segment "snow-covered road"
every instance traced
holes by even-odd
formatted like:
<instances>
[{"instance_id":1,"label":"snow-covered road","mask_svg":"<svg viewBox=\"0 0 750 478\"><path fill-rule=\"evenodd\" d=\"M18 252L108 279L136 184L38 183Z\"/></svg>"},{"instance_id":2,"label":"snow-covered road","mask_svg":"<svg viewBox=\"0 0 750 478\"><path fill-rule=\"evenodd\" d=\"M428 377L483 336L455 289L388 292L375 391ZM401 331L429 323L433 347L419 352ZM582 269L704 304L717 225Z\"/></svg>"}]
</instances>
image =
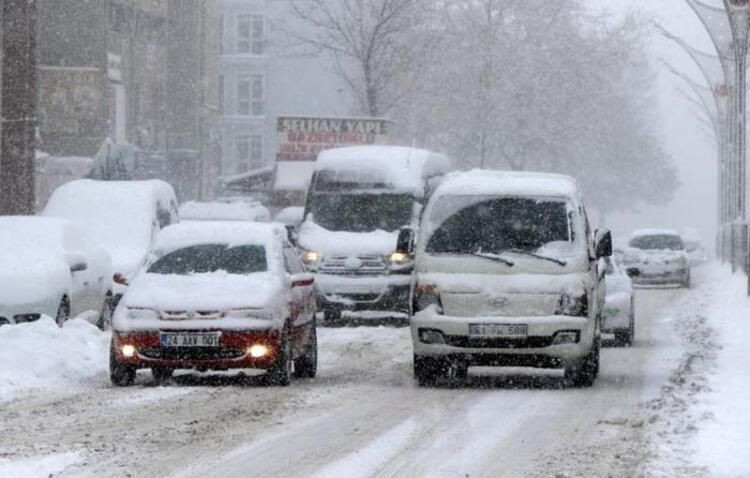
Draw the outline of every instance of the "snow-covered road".
<instances>
[{"instance_id":1,"label":"snow-covered road","mask_svg":"<svg viewBox=\"0 0 750 478\"><path fill-rule=\"evenodd\" d=\"M707 271L697 271L695 289L637 290L637 342L632 349L603 349L601 376L592 389L565 389L558 374L474 376L461 388L418 389L411 378L411 349L408 328L365 327L320 329L321 370L317 379L293 382L289 388L261 388L249 380L224 381L217 378L180 377L168 386L156 387L145 372L134 388L112 389L103 373L92 381L67 388L43 389L0 404L0 475L27 463L37 474L60 472L59 476L284 476L349 477L384 476L487 477L554 476L652 476L652 470L665 470L655 440L681 441L665 432L676 406L670 401L691 348L691 338L684 330L700 331L702 312L708 305L703 280ZM701 477L701 469L687 471Z\"/></svg>"}]
</instances>

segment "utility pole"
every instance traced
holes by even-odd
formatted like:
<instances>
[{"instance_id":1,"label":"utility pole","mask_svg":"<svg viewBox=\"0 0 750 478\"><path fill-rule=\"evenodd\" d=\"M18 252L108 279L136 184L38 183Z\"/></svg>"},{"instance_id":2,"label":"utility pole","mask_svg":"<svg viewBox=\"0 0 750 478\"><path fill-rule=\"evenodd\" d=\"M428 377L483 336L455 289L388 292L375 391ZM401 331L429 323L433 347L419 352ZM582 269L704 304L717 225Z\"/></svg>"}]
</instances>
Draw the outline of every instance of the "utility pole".
<instances>
[{"instance_id":1,"label":"utility pole","mask_svg":"<svg viewBox=\"0 0 750 478\"><path fill-rule=\"evenodd\" d=\"M1 0L0 7L0 120L0 215L23 214L33 214L35 209L35 187L34 174L37 80L35 37L36 7L35 0Z\"/></svg>"}]
</instances>

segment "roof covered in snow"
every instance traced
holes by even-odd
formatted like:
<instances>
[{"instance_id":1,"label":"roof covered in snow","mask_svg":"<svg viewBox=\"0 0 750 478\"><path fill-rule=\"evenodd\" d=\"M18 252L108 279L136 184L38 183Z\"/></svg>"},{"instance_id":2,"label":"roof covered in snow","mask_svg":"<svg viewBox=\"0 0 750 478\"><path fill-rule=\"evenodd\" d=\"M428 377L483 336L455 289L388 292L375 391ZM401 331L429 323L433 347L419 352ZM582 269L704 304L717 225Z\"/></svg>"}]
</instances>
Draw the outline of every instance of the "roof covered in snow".
<instances>
[{"instance_id":1,"label":"roof covered in snow","mask_svg":"<svg viewBox=\"0 0 750 478\"><path fill-rule=\"evenodd\" d=\"M373 177L398 189L418 189L422 187L424 178L433 176L448 172L451 168L451 163L447 156L422 149L398 146L369 145L329 149L320 153L315 167L315 171L355 171Z\"/></svg>"},{"instance_id":2,"label":"roof covered in snow","mask_svg":"<svg viewBox=\"0 0 750 478\"><path fill-rule=\"evenodd\" d=\"M179 215L182 220L217 221L253 221L266 222L270 220L270 211L259 202L239 201L213 201L209 202L189 201L180 205L179 211Z\"/></svg>"},{"instance_id":3,"label":"roof covered in snow","mask_svg":"<svg viewBox=\"0 0 750 478\"><path fill-rule=\"evenodd\" d=\"M308 190L312 175L315 169L315 162L309 161L289 161L287 162L278 162L276 168L274 190L289 191L306 191Z\"/></svg>"},{"instance_id":4,"label":"roof covered in snow","mask_svg":"<svg viewBox=\"0 0 750 478\"><path fill-rule=\"evenodd\" d=\"M245 222L238 221L214 221L210 222L189 222L174 224L163 229L158 236L155 249L160 252L170 251L185 247L201 244L261 245L268 246L286 237L286 230L282 225L271 223Z\"/></svg>"},{"instance_id":5,"label":"roof covered in snow","mask_svg":"<svg viewBox=\"0 0 750 478\"><path fill-rule=\"evenodd\" d=\"M435 195L509 195L536 196L577 197L579 193L576 181L570 176L546 173L520 172L475 169L467 172L456 172L448 175L436 191Z\"/></svg>"},{"instance_id":6,"label":"roof covered in snow","mask_svg":"<svg viewBox=\"0 0 750 478\"><path fill-rule=\"evenodd\" d=\"M633 231L630 236L631 239L637 237L652 236L663 235L676 236L680 237L680 234L676 230L664 228L645 228Z\"/></svg>"}]
</instances>

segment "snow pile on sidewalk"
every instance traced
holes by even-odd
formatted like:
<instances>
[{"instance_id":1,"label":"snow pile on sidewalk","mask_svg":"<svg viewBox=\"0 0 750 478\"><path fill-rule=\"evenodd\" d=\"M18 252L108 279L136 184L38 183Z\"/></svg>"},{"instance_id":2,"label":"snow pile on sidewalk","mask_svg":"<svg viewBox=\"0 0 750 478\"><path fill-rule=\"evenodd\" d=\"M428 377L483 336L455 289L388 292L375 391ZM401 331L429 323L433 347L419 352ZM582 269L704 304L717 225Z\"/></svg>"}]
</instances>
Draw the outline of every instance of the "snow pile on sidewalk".
<instances>
[{"instance_id":1,"label":"snow pile on sidewalk","mask_svg":"<svg viewBox=\"0 0 750 478\"><path fill-rule=\"evenodd\" d=\"M710 476L723 477L750 477L750 398L750 355L747 350L750 343L750 300L747 296L747 281L743 274L730 275L728 270L722 270L717 279L721 285L708 311L709 325L718 333L717 341L720 345L715 369L709 378L710 389L695 406L707 420L699 425L700 430L695 441L698 453L695 459L698 465L707 465Z\"/></svg>"},{"instance_id":2,"label":"snow pile on sidewalk","mask_svg":"<svg viewBox=\"0 0 750 478\"><path fill-rule=\"evenodd\" d=\"M64 453L35 458L31 458L15 461L4 459L0 459L0 476L20 478L25 477L31 478L42 477L50 477L62 471L69 466L80 462L82 458L79 452Z\"/></svg>"},{"instance_id":3,"label":"snow pile on sidewalk","mask_svg":"<svg viewBox=\"0 0 750 478\"><path fill-rule=\"evenodd\" d=\"M0 400L8 400L28 389L52 387L70 387L87 381L106 372L108 367L109 334L101 331L83 319L74 319L66 322L64 328L59 328L51 318L44 317L36 322L0 327Z\"/></svg>"}]
</instances>

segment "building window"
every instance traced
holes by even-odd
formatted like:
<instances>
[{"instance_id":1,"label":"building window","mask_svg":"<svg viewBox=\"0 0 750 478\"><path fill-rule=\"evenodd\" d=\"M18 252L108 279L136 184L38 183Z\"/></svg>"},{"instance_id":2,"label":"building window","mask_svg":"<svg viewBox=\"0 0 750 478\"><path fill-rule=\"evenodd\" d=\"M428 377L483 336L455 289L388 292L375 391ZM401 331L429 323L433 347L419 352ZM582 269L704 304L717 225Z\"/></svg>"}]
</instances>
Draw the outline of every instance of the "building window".
<instances>
[{"instance_id":1,"label":"building window","mask_svg":"<svg viewBox=\"0 0 750 478\"><path fill-rule=\"evenodd\" d=\"M236 140L237 150L237 167L236 171L238 174L259 167L263 164L263 140L261 135L239 135Z\"/></svg>"},{"instance_id":2,"label":"building window","mask_svg":"<svg viewBox=\"0 0 750 478\"><path fill-rule=\"evenodd\" d=\"M262 55L264 52L264 19L262 15L243 14L238 16L237 42L237 49L238 53L245 54Z\"/></svg>"},{"instance_id":3,"label":"building window","mask_svg":"<svg viewBox=\"0 0 750 478\"><path fill-rule=\"evenodd\" d=\"M263 75L250 75L248 76L242 76L238 78L237 90L238 102L238 114L245 116L262 116L264 113L264 79Z\"/></svg>"},{"instance_id":4,"label":"building window","mask_svg":"<svg viewBox=\"0 0 750 478\"><path fill-rule=\"evenodd\" d=\"M218 39L219 53L222 54L224 53L224 23L225 17L223 13L219 15L218 24L218 33L217 31Z\"/></svg>"}]
</instances>

